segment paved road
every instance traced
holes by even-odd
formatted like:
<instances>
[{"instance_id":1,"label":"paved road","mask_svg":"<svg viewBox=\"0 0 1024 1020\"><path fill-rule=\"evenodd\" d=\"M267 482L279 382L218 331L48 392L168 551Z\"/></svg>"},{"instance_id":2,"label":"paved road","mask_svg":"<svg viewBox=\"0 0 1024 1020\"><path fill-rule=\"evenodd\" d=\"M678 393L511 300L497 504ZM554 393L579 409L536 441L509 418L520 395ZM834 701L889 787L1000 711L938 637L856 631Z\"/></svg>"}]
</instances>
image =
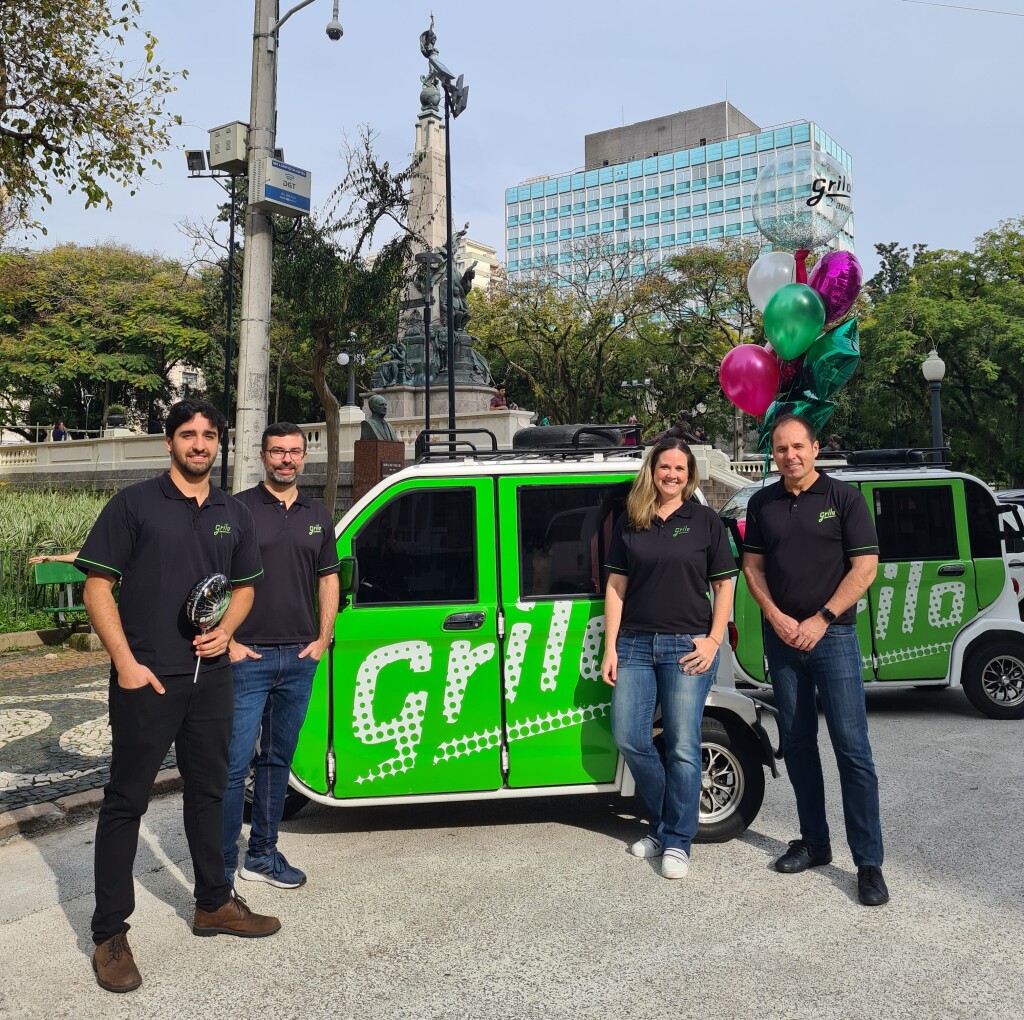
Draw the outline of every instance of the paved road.
<instances>
[{"instance_id":1,"label":"paved road","mask_svg":"<svg viewBox=\"0 0 1024 1020\"><path fill-rule=\"evenodd\" d=\"M651 1018L808 1018L812 1020L1000 1018L1019 1016L1024 984L1024 886L1021 877L1020 825L1024 806L1024 731L1020 723L998 723L978 717L958 692L880 692L869 697L872 734L881 775L891 905L871 911L855 903L854 872L837 823L835 865L799 877L778 876L769 865L795 831L792 801L786 780L770 782L763 811L747 835L727 845L697 847L690 878L670 884L623 849L639 831L626 803L610 798L553 798L530 802L333 811L312 806L283 827L282 849L310 872L310 884L292 893L244 884L253 907L281 915L285 928L271 940L196 939L189 933L191 871L180 830L180 797L160 797L146 816L136 869L139 900L131 938L145 983L138 992L118 997L99 990L88 967L92 822L0 845L0 1017L178 1018L264 1015L275 1018ZM839 804L834 780L828 796Z\"/></svg>"}]
</instances>

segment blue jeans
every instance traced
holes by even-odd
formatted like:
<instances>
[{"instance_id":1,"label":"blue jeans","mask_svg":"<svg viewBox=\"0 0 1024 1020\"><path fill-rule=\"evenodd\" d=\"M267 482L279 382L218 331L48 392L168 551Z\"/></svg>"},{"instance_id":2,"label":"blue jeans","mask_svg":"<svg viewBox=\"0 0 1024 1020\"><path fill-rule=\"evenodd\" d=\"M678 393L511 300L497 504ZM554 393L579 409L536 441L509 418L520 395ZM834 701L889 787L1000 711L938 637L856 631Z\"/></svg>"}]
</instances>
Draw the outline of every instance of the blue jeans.
<instances>
[{"instance_id":1,"label":"blue jeans","mask_svg":"<svg viewBox=\"0 0 1024 1020\"><path fill-rule=\"evenodd\" d=\"M718 669L718 653L706 674L687 675L680 672L679 659L695 650L692 635L658 634L622 630L615 645L618 660L616 684L612 694L612 728L614 739L632 774L649 814L648 835L660 841L664 847L689 852L698 827L702 767L701 750L701 725L704 705ZM660 704L665 748L664 762L652 740L656 705Z\"/></svg>"},{"instance_id":2,"label":"blue jeans","mask_svg":"<svg viewBox=\"0 0 1024 1020\"><path fill-rule=\"evenodd\" d=\"M815 647L806 653L785 644L769 625L765 627L765 649L775 698L786 766L795 794L802 840L817 847L830 844L826 817L823 778L818 745L818 714L814 690L819 693L840 776L847 838L856 866L882 866L883 854L877 778L869 742L859 643L854 625L831 625Z\"/></svg>"},{"instance_id":3,"label":"blue jeans","mask_svg":"<svg viewBox=\"0 0 1024 1020\"><path fill-rule=\"evenodd\" d=\"M224 865L226 873L232 873L237 865L238 853L237 841L241 830L246 782L259 737L260 749L256 760L250 835L247 852L252 856L263 856L275 852L292 759L310 699L313 678L318 662L309 657L299 659L298 654L305 644L250 646L263 658L242 660L231 665L234 688L234 719L229 749L228 784L224 799Z\"/></svg>"}]
</instances>

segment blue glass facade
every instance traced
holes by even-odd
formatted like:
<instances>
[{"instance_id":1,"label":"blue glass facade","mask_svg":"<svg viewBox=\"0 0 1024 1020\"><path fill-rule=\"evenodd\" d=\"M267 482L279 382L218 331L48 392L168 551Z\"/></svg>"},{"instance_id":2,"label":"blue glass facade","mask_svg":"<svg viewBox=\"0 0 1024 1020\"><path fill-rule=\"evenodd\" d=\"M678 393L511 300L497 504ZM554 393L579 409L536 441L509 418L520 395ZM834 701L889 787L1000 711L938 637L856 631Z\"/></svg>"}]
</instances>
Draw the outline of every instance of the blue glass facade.
<instances>
[{"instance_id":1,"label":"blue glass facade","mask_svg":"<svg viewBox=\"0 0 1024 1020\"><path fill-rule=\"evenodd\" d=\"M751 196L760 167L784 149L813 147L827 152L852 173L852 157L814 122L802 121L710 144L610 166L531 180L505 190L507 271L512 279L571 262L581 239L597 238L621 251L632 248L659 251L663 259L686 250L687 246L712 242L726 238L758 235L750 210ZM833 245L853 251L853 218Z\"/></svg>"}]
</instances>

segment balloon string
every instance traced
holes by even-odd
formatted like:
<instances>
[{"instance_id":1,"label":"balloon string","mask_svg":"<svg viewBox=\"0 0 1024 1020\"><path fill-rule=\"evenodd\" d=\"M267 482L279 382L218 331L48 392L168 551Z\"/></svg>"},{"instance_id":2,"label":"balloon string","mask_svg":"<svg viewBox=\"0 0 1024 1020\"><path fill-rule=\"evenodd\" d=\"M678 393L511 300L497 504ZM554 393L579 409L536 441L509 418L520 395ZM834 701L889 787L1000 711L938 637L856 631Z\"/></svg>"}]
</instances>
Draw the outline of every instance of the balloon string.
<instances>
[{"instance_id":1,"label":"balloon string","mask_svg":"<svg viewBox=\"0 0 1024 1020\"><path fill-rule=\"evenodd\" d=\"M795 252L794 256L796 267L796 283L807 284L808 277L807 275L806 260L810 253L809 250L800 249Z\"/></svg>"}]
</instances>

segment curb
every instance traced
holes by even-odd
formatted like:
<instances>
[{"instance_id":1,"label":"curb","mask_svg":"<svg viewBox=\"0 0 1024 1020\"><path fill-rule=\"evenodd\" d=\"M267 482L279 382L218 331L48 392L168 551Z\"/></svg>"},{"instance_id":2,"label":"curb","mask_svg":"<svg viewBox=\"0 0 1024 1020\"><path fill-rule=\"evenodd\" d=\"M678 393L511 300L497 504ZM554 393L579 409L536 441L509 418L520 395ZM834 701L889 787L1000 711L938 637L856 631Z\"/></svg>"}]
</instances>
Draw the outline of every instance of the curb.
<instances>
[{"instance_id":1,"label":"curb","mask_svg":"<svg viewBox=\"0 0 1024 1020\"><path fill-rule=\"evenodd\" d=\"M43 833L62 826L77 823L98 812L104 796L103 788L78 792L50 802L29 805L6 812L0 812L0 842L18 835L31 836ZM151 797L177 792L182 789L182 781L178 769L167 769L158 773L151 792Z\"/></svg>"}]
</instances>

